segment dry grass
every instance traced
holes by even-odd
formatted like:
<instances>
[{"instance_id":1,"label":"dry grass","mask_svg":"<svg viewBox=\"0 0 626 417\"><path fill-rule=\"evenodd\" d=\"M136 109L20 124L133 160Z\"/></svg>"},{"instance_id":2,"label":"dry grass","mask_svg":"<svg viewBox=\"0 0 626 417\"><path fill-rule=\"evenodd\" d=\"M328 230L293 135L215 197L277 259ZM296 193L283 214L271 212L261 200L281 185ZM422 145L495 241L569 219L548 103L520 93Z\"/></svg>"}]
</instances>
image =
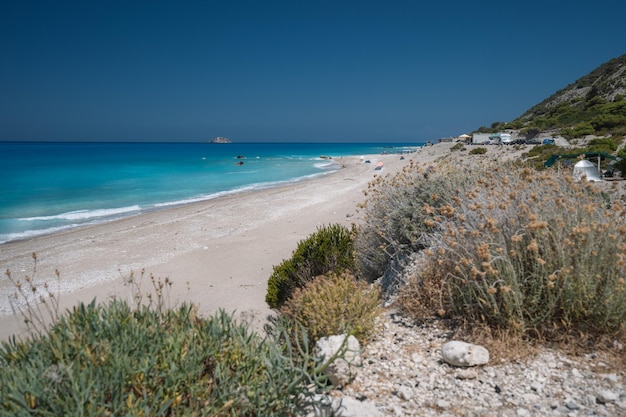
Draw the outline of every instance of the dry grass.
<instances>
[{"instance_id":1,"label":"dry grass","mask_svg":"<svg viewBox=\"0 0 626 417\"><path fill-rule=\"evenodd\" d=\"M323 337L345 333L353 335L362 343L366 343L377 330L378 318L382 312L379 304L380 290L375 286L371 286L365 282L355 280L354 276L346 273L318 277L301 288L296 289L293 295L280 310L282 316L296 325L294 330L302 326L306 331L311 344Z\"/></svg>"},{"instance_id":2,"label":"dry grass","mask_svg":"<svg viewBox=\"0 0 626 417\"><path fill-rule=\"evenodd\" d=\"M423 255L416 270L399 293L399 304L406 314L416 317L443 317L467 321L472 329L488 329L494 340L531 340L541 343L559 343L574 346L601 346L603 338L623 344L626 315L626 209L620 201L591 184L574 182L571 177L550 171L538 172L528 168L511 165L504 166L488 161L465 165L458 159L454 164L441 164L428 167L412 166L397 176L380 179L370 187L368 201L364 206L367 220L357 246L367 267L377 260L376 272L380 272L394 260L419 251Z\"/></svg>"}]
</instances>

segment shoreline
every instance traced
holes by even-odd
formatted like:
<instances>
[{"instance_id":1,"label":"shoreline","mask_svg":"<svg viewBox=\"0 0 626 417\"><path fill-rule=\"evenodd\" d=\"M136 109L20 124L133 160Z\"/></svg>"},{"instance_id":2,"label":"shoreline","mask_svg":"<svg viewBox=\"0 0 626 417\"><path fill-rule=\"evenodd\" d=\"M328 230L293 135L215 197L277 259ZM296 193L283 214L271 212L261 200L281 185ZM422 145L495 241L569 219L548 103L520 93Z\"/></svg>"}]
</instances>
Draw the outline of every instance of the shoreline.
<instances>
[{"instance_id":1,"label":"shoreline","mask_svg":"<svg viewBox=\"0 0 626 417\"><path fill-rule=\"evenodd\" d=\"M238 314L259 329L271 311L264 302L267 282L275 265L290 257L298 242L317 230L319 226L337 223L349 226L358 220L357 205L365 199L363 192L375 175L387 175L400 169L411 159L401 160L398 154L364 156L373 162L369 165L357 157L345 157L335 161L344 167L332 173L307 180L235 194L145 213L109 222L85 226L25 240L8 242L0 246L0 264L4 270L10 270L14 279L22 279L27 275L33 275L33 252L38 255L34 282L41 284L48 280L53 293L59 293L62 312L80 302L104 302L113 297L131 299L131 289L124 286L123 278L133 273L136 278L145 270L143 293L151 287L149 276L172 281L170 304L174 306L188 301L198 306L200 314L210 314L221 308ZM5 275L0 278L0 341L13 335L25 337L25 328L19 316L13 315L7 298L16 291ZM383 171L374 170L376 161L384 161ZM55 275L56 268L60 271L59 285Z\"/></svg>"},{"instance_id":2,"label":"shoreline","mask_svg":"<svg viewBox=\"0 0 626 417\"><path fill-rule=\"evenodd\" d=\"M62 227L54 231L42 231L42 233L34 233L27 236L0 242L0 249L5 245L34 240L77 230L88 227L97 227L105 224L124 220L130 218L166 210L170 210L195 204L200 204L223 198L249 193L293 185L330 175L342 169L341 164L333 163L335 167L328 171L287 180L263 183L259 183L230 190L220 191L206 196L190 197L184 200L169 202L151 204L143 207L138 206L135 213L94 222Z\"/></svg>"}]
</instances>

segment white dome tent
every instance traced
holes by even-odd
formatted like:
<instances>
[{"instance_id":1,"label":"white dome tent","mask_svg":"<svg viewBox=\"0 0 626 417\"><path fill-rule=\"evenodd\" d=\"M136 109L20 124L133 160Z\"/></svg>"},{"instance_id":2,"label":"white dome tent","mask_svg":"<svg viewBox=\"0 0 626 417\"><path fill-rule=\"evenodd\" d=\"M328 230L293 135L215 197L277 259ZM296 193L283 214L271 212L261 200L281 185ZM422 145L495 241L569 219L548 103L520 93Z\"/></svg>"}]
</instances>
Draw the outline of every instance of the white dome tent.
<instances>
[{"instance_id":1,"label":"white dome tent","mask_svg":"<svg viewBox=\"0 0 626 417\"><path fill-rule=\"evenodd\" d=\"M574 164L573 175L576 181L581 181L584 176L588 181L602 181L596 165L589 161L584 159Z\"/></svg>"}]
</instances>

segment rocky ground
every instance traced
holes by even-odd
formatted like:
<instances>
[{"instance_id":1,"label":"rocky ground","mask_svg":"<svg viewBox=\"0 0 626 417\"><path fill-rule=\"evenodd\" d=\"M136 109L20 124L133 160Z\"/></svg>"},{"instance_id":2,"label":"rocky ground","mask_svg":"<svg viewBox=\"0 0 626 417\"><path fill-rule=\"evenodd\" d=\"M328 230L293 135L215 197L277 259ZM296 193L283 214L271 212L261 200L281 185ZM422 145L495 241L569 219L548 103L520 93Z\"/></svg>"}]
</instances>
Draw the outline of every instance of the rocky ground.
<instances>
[{"instance_id":1,"label":"rocky ground","mask_svg":"<svg viewBox=\"0 0 626 417\"><path fill-rule=\"evenodd\" d=\"M450 331L440 322L435 321L424 324L416 324L400 315L388 311L383 320L384 330L362 351L363 364L353 382L342 389L332 392L335 406L342 404L341 415L345 417L414 416L593 416L626 416L626 370L623 365L616 365L600 352L573 357L558 350L538 348L537 354L521 359L509 359L493 355L487 365L468 368L453 367L442 361L441 346L453 338ZM494 147L488 147L487 156L501 160L511 160L519 157L526 147ZM608 193L623 192L625 180L614 183L600 183ZM447 157L464 156L467 160L467 154L458 155L448 150ZM446 148L455 145L446 143L432 148ZM421 152L435 152L425 147ZM617 348L626 349L615 341Z\"/></svg>"},{"instance_id":2,"label":"rocky ground","mask_svg":"<svg viewBox=\"0 0 626 417\"><path fill-rule=\"evenodd\" d=\"M332 392L335 404L342 403L342 417L403 416L617 416L626 416L626 371L602 360L603 355L591 353L581 357L570 357L558 351L543 349L536 355L523 360L502 359L494 356L487 365L469 368L452 367L441 360L441 346L451 338L450 331L437 322L417 325L399 315L388 313L384 319L384 329L377 338L365 347L362 354L363 364L353 382L342 389Z\"/></svg>"}]
</instances>

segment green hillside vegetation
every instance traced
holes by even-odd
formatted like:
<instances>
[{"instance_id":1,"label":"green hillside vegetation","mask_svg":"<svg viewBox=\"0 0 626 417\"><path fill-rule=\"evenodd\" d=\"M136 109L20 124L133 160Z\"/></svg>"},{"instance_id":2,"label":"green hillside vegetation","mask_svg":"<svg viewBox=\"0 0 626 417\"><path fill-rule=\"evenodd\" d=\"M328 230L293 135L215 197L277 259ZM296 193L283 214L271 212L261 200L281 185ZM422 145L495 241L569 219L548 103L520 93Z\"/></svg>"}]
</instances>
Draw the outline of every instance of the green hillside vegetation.
<instances>
[{"instance_id":1,"label":"green hillside vegetation","mask_svg":"<svg viewBox=\"0 0 626 417\"><path fill-rule=\"evenodd\" d=\"M569 140L577 152L606 152L624 159L616 165L616 169L626 173L626 149L620 146L626 137L626 54L609 61L585 76L563 88L533 107L511 122L494 122L489 127L481 126L477 132L497 132L505 130L515 130L528 139L540 138L546 136L561 136ZM549 145L534 147L526 156L531 158L531 164L536 168L541 169L543 164L552 154L565 153L562 148ZM601 137L581 146L577 145L577 140L590 135Z\"/></svg>"},{"instance_id":2,"label":"green hillside vegetation","mask_svg":"<svg viewBox=\"0 0 626 417\"><path fill-rule=\"evenodd\" d=\"M555 93L540 103L532 107L522 115L511 122L496 122L491 125L491 130L496 131L506 129L519 130L530 138L534 137L543 131L558 130L562 136L569 139L582 137L586 135L609 136L622 136L626 135L626 62L626 54L602 65L587 75Z\"/></svg>"}]
</instances>

